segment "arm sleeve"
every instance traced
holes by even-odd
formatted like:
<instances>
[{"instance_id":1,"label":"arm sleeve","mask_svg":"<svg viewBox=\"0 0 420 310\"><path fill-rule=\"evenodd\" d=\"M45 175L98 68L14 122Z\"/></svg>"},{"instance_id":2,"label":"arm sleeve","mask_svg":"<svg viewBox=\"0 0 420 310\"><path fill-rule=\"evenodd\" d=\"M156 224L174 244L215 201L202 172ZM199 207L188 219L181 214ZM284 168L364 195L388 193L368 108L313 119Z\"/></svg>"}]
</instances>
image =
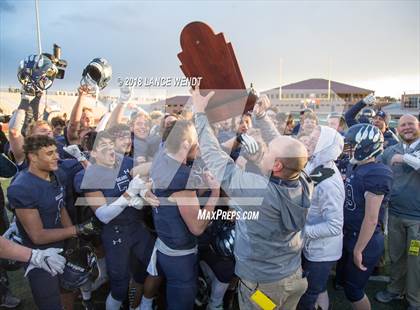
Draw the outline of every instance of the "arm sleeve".
<instances>
[{"instance_id":1,"label":"arm sleeve","mask_svg":"<svg viewBox=\"0 0 420 310\"><path fill-rule=\"evenodd\" d=\"M418 172L420 172L420 151L419 151L414 154L404 154L403 157L403 161L408 165ZM419 153L418 157L414 155L417 153Z\"/></svg>"},{"instance_id":2,"label":"arm sleeve","mask_svg":"<svg viewBox=\"0 0 420 310\"><path fill-rule=\"evenodd\" d=\"M226 193L234 196L236 195L240 196L245 189L249 189L262 187L266 187L267 183L264 178L255 174L245 172L235 165L234 161L222 150L208 122L207 116L203 113L197 113L195 116L195 126L198 134L200 147L201 155L208 169L219 182Z\"/></svg>"},{"instance_id":3,"label":"arm sleeve","mask_svg":"<svg viewBox=\"0 0 420 310\"><path fill-rule=\"evenodd\" d=\"M361 100L355 104L345 113L344 117L348 127L350 127L356 124L358 124L358 122L356 119L357 114L363 109L366 105L363 100Z\"/></svg>"},{"instance_id":4,"label":"arm sleeve","mask_svg":"<svg viewBox=\"0 0 420 310\"><path fill-rule=\"evenodd\" d=\"M279 133L278 131L271 120L266 114L265 116L261 117L254 117L253 120L254 125L261 130L261 135L263 139L267 144L275 138L281 135Z\"/></svg>"},{"instance_id":5,"label":"arm sleeve","mask_svg":"<svg viewBox=\"0 0 420 310\"><path fill-rule=\"evenodd\" d=\"M323 220L322 222L312 225L305 225L305 234L309 237L313 239L329 237L338 235L342 232L343 222L343 215L344 195L344 191L339 189L337 185L327 181L322 184L318 185L316 189L318 193L318 200L321 204L321 212ZM326 186L328 186L328 190L326 190Z\"/></svg>"},{"instance_id":6,"label":"arm sleeve","mask_svg":"<svg viewBox=\"0 0 420 310\"><path fill-rule=\"evenodd\" d=\"M95 214L98 219L102 222L106 224L107 224L113 219L123 212L123 210L127 207L129 202L128 201L125 197L121 196L118 199L113 202L109 204L103 205L100 207L96 209Z\"/></svg>"},{"instance_id":7,"label":"arm sleeve","mask_svg":"<svg viewBox=\"0 0 420 310\"><path fill-rule=\"evenodd\" d=\"M107 124L110 118L111 114L112 113L108 112L106 113L105 113L99 123L95 129L96 132L99 132L105 130Z\"/></svg>"},{"instance_id":8,"label":"arm sleeve","mask_svg":"<svg viewBox=\"0 0 420 310\"><path fill-rule=\"evenodd\" d=\"M23 125L23 131L25 132L28 125L33 121L37 121L39 117L39 106L41 97L35 96L29 103L29 100L25 98L25 100L23 97L18 108L24 110L26 114L25 121Z\"/></svg>"}]
</instances>

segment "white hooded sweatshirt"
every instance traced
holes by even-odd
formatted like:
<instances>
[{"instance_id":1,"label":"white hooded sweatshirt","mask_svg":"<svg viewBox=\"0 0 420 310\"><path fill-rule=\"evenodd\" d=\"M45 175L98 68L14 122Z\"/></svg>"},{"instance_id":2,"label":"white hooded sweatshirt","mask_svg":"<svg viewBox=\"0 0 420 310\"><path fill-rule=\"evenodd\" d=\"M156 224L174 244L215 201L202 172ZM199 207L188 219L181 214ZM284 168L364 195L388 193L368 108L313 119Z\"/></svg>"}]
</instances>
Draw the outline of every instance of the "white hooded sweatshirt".
<instances>
[{"instance_id":1,"label":"white hooded sweatshirt","mask_svg":"<svg viewBox=\"0 0 420 310\"><path fill-rule=\"evenodd\" d=\"M322 181L315 187L312 198L311 204L304 229L304 236L305 240L303 252L306 259L314 262L331 261L336 261L341 257L342 251L342 246L343 208L345 196L344 184L341 175L334 162L343 150L344 142L342 136L334 129L324 126L320 126L321 129L319 138L312 157L305 168L305 171L309 174L317 167L321 165L325 168L329 168L333 169L335 173L330 177Z\"/></svg>"}]
</instances>

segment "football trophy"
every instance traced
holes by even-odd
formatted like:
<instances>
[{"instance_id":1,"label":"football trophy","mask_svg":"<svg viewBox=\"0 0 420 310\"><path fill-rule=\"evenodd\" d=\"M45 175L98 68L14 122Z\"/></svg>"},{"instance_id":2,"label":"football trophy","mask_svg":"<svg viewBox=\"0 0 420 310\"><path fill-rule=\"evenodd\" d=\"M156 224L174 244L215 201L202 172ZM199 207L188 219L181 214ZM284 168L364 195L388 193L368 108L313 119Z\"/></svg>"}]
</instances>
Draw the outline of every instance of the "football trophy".
<instances>
[{"instance_id":1,"label":"football trophy","mask_svg":"<svg viewBox=\"0 0 420 310\"><path fill-rule=\"evenodd\" d=\"M217 122L237 116L252 110L257 98L253 88L247 90L237 61L231 43L226 41L223 33L215 34L213 30L206 24L202 22L192 22L185 26L181 33L180 40L182 51L177 55L181 63L181 69L187 78L201 78L200 87L201 93L204 95L211 91L215 91L215 95L211 99L207 108L206 113L210 122Z\"/></svg>"}]
</instances>

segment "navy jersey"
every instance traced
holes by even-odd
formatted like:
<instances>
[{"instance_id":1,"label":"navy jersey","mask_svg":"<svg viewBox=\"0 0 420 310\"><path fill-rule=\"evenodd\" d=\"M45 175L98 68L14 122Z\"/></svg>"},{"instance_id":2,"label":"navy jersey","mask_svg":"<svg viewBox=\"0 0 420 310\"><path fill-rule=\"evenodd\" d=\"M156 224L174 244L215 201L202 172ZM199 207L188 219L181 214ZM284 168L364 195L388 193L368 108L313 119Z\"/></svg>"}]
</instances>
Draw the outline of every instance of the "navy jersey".
<instances>
[{"instance_id":1,"label":"navy jersey","mask_svg":"<svg viewBox=\"0 0 420 310\"><path fill-rule=\"evenodd\" d=\"M65 173L60 170L51 173L51 181L44 180L26 170L19 172L19 173L8 188L7 193L10 204L15 209L38 209L42 223L44 229L49 229L62 228L61 217L61 209L65 204L65 188L63 184L67 182ZM23 245L33 248L45 249L51 247L56 247L60 248L64 246L64 241L57 242L43 245L35 245L25 231L18 219L17 224L23 240Z\"/></svg>"},{"instance_id":2,"label":"navy jersey","mask_svg":"<svg viewBox=\"0 0 420 310\"><path fill-rule=\"evenodd\" d=\"M130 172L133 167L133 160L129 157L123 157L122 160L118 157L114 168L111 168L95 164L93 164L86 169L77 173L74 179L74 187L77 193L81 194L89 192L94 192L101 191L109 204L119 198L126 190L132 178ZM125 208L123 212L113 219L109 224L113 225L118 224L124 224L141 221L142 219L143 212L133 208Z\"/></svg>"},{"instance_id":3,"label":"navy jersey","mask_svg":"<svg viewBox=\"0 0 420 310\"><path fill-rule=\"evenodd\" d=\"M157 155L160 149L161 139L161 138L162 137L154 135L156 136L149 136L147 140L147 147L148 145L147 153L148 157L153 158Z\"/></svg>"},{"instance_id":4,"label":"navy jersey","mask_svg":"<svg viewBox=\"0 0 420 310\"><path fill-rule=\"evenodd\" d=\"M150 136L145 139L140 139L136 137L132 133L132 151L131 153L134 159L141 156L148 160L151 158L154 158L160 148L161 138L160 136Z\"/></svg>"},{"instance_id":5,"label":"navy jersey","mask_svg":"<svg viewBox=\"0 0 420 310\"><path fill-rule=\"evenodd\" d=\"M153 181L153 191L156 196L159 197L161 202L159 208L156 208L153 213L154 225L159 238L169 247L173 249L191 249L196 245L197 241L195 236L191 233L183 220L178 208L174 202L170 202L168 199L173 193L186 190L191 187L188 183L191 171L191 167L181 163L170 157L166 153L162 152L159 158L155 160L151 170L151 177Z\"/></svg>"},{"instance_id":6,"label":"navy jersey","mask_svg":"<svg viewBox=\"0 0 420 310\"><path fill-rule=\"evenodd\" d=\"M393 177L391 169L382 163L375 163L374 162L352 167L348 172L345 182L346 197L344 204L344 230L347 231L356 232L360 231L361 226L365 213L365 192L370 192L379 195L385 195L383 200L382 205L386 204L392 185ZM383 208L381 208L378 224L376 230L380 230L380 223L382 219Z\"/></svg>"},{"instance_id":7,"label":"navy jersey","mask_svg":"<svg viewBox=\"0 0 420 310\"><path fill-rule=\"evenodd\" d=\"M61 159L74 159L74 157L66 152L65 152L63 148L68 145L67 140L65 137L66 136L58 136L54 138L56 142L57 147L57 151Z\"/></svg>"},{"instance_id":8,"label":"navy jersey","mask_svg":"<svg viewBox=\"0 0 420 310\"><path fill-rule=\"evenodd\" d=\"M68 213L73 223L76 223L76 210L74 204L77 195L76 194L73 185L73 181L76 175L79 171L83 170L83 166L75 159L67 159L63 160L59 160L58 165L60 173L64 173L66 176L65 180L63 184L65 188L65 206Z\"/></svg>"},{"instance_id":9,"label":"navy jersey","mask_svg":"<svg viewBox=\"0 0 420 310\"><path fill-rule=\"evenodd\" d=\"M350 161L350 157L348 154L342 153L337 159L335 162L336 165L342 176L346 176L348 167L351 166Z\"/></svg>"},{"instance_id":10,"label":"navy jersey","mask_svg":"<svg viewBox=\"0 0 420 310\"><path fill-rule=\"evenodd\" d=\"M136 157L144 157L147 161L148 149L148 145L147 140L143 139L139 139L132 134L131 133L132 141L132 148L130 153L131 157L135 160L138 158Z\"/></svg>"},{"instance_id":11,"label":"navy jersey","mask_svg":"<svg viewBox=\"0 0 420 310\"><path fill-rule=\"evenodd\" d=\"M55 139L56 142L61 144L64 145L68 145L67 140L64 135L59 135L61 136L56 136Z\"/></svg>"},{"instance_id":12,"label":"navy jersey","mask_svg":"<svg viewBox=\"0 0 420 310\"><path fill-rule=\"evenodd\" d=\"M384 149L388 147L396 144L399 142L397 136L389 129L387 129L383 135L384 137Z\"/></svg>"}]
</instances>

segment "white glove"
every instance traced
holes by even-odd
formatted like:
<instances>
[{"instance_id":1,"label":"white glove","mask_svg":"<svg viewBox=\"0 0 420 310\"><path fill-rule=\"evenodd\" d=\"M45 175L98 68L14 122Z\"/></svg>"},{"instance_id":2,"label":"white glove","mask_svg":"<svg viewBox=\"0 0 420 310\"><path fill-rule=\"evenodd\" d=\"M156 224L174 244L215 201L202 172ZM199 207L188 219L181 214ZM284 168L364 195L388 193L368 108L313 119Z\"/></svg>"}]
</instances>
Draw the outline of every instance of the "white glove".
<instances>
[{"instance_id":1,"label":"white glove","mask_svg":"<svg viewBox=\"0 0 420 310\"><path fill-rule=\"evenodd\" d=\"M147 189L145 182L138 176L135 176L130 182L126 191L128 195L132 198L133 198L138 195L139 195L142 190Z\"/></svg>"},{"instance_id":2,"label":"white glove","mask_svg":"<svg viewBox=\"0 0 420 310\"><path fill-rule=\"evenodd\" d=\"M120 95L119 100L118 102L122 104L123 104L127 103L130 99L132 94L132 87L124 86L123 85L120 89Z\"/></svg>"},{"instance_id":3,"label":"white glove","mask_svg":"<svg viewBox=\"0 0 420 310\"><path fill-rule=\"evenodd\" d=\"M271 105L271 103L267 95L262 95L256 102L254 106L253 113L256 116L254 117L260 118L264 117L267 110Z\"/></svg>"},{"instance_id":4,"label":"white glove","mask_svg":"<svg viewBox=\"0 0 420 310\"><path fill-rule=\"evenodd\" d=\"M25 276L34 268L40 268L48 272L53 276L55 276L58 274L63 274L66 261L66 259L62 256L58 254L64 250L57 248L49 248L45 250L38 250L36 249L32 250L32 254L29 263L30 263L26 271Z\"/></svg>"},{"instance_id":5,"label":"white glove","mask_svg":"<svg viewBox=\"0 0 420 310\"><path fill-rule=\"evenodd\" d=\"M364 99L363 97L363 101L364 101L366 105L370 106L374 105L376 99L374 95L372 94L367 95Z\"/></svg>"},{"instance_id":6,"label":"white glove","mask_svg":"<svg viewBox=\"0 0 420 310\"><path fill-rule=\"evenodd\" d=\"M132 198L131 198L129 202L129 206L134 208L138 210L142 210L143 208L143 199L140 197L136 196Z\"/></svg>"},{"instance_id":7,"label":"white glove","mask_svg":"<svg viewBox=\"0 0 420 310\"><path fill-rule=\"evenodd\" d=\"M17 235L18 233L18 229L16 223L17 222L14 222L10 224L8 229L7 229L3 235L3 237L9 240L10 240L11 236L13 235Z\"/></svg>"},{"instance_id":8,"label":"white glove","mask_svg":"<svg viewBox=\"0 0 420 310\"><path fill-rule=\"evenodd\" d=\"M64 151L72 156L78 160L79 162L87 160L85 156L82 152L77 145L73 144L74 145L64 146L63 149Z\"/></svg>"},{"instance_id":9,"label":"white glove","mask_svg":"<svg viewBox=\"0 0 420 310\"><path fill-rule=\"evenodd\" d=\"M259 146L255 139L253 137L246 134L242 134L237 137L237 141L241 144L249 155L255 155L259 150Z\"/></svg>"}]
</instances>

